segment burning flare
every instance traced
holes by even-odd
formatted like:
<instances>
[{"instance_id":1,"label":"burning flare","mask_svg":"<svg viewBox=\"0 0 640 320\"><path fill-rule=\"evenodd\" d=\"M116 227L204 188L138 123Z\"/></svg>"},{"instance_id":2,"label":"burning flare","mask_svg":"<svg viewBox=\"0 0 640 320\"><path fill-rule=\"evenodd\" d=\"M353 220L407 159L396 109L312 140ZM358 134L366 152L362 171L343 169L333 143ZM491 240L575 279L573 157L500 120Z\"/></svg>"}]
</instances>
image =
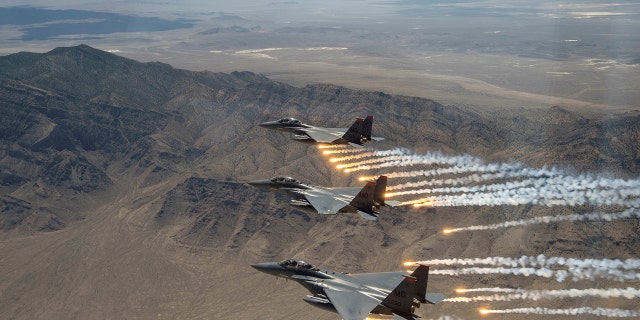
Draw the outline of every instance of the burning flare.
<instances>
[{"instance_id":1,"label":"burning flare","mask_svg":"<svg viewBox=\"0 0 640 320\"><path fill-rule=\"evenodd\" d=\"M341 149L346 147L342 145L341 145L321 144L319 144L317 145L318 149Z\"/></svg>"},{"instance_id":2,"label":"burning flare","mask_svg":"<svg viewBox=\"0 0 640 320\"><path fill-rule=\"evenodd\" d=\"M407 261L402 264L406 267L407 267L416 265L417 264L413 261Z\"/></svg>"}]
</instances>

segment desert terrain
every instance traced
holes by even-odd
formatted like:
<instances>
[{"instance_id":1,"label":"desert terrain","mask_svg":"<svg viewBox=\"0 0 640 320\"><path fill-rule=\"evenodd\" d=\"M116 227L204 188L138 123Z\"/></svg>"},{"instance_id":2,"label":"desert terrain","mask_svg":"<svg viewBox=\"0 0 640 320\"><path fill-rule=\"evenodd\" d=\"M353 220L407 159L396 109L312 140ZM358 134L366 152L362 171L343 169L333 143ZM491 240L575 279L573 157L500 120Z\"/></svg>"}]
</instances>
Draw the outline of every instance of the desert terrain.
<instances>
[{"instance_id":1,"label":"desert terrain","mask_svg":"<svg viewBox=\"0 0 640 320\"><path fill-rule=\"evenodd\" d=\"M637 261L640 225L637 218L639 137L637 39L629 31L637 25L632 3L611 9L633 13L590 20L572 18L579 7L510 9L458 6L423 6L410 1L390 4L357 0L346 4L264 3L241 9L225 3L209 11L140 4L133 12L151 19L139 23L167 30L126 30L80 34L65 29L29 30L53 23L40 21L4 23L0 31L7 40L0 58L1 137L0 170L0 318L17 319L338 319L337 315L314 308L300 300L307 294L303 287L256 272L249 264L296 257L325 268L352 273L403 270L403 262L456 259L541 257L571 259L596 266L593 261ZM440 191L431 206L384 208L377 223L352 215L321 216L301 212L288 205L288 198L253 188L244 182L285 174L319 186L360 186L359 177L448 168L458 156L465 160L458 173L390 178L390 185L434 183L430 188L457 188L452 179L465 179L489 166L530 168L527 176L481 180L463 185L469 188L494 188L482 192ZM404 149L402 157L418 156L421 162L412 166L393 166L349 172L337 168L321 150L257 126L261 122L287 116L330 127L343 127L366 115L375 115L374 133L385 138L359 153ZM603 275L617 267L573 269L565 279L557 276L564 266L550 264L551 276L524 273L525 263L504 274L431 274L428 289L455 298L490 295L455 292L457 288L498 288L530 291L638 289L638 268L631 267L619 278ZM525 308L528 312L489 315L494 318L561 318L600 319L618 311L637 312L638 294L605 298L601 294L559 298L514 298L509 301L452 301L423 306L415 312L426 319L485 319L477 310ZM107 10L99 6L68 2L68 7L48 5L65 23L105 21L130 16L125 4L114 16L88 15ZM559 220L445 234L442 230L537 219L557 216ZM495 187L514 182L510 196L496 197ZM464 270L463 261L451 266L434 262L432 270ZM87 10L69 22L68 8ZM603 315L579 311L584 307L607 309ZM535 177L534 173L551 167L558 171ZM444 202L445 195L470 203ZM413 201L419 196L405 195L397 200ZM583 3L583 15L596 10ZM525 178L540 183L534 191ZM627 211L630 217L606 219ZM493 267L470 263L470 267ZM467 28L460 21L473 21Z\"/></svg>"}]
</instances>

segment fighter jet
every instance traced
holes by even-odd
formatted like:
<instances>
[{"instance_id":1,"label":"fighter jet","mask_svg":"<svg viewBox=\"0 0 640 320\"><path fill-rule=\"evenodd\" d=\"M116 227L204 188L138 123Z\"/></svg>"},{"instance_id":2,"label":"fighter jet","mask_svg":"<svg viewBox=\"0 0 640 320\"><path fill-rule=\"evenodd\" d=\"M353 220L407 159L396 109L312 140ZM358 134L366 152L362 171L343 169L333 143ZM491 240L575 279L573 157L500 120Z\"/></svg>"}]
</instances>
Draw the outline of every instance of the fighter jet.
<instances>
[{"instance_id":1,"label":"fighter jet","mask_svg":"<svg viewBox=\"0 0 640 320\"><path fill-rule=\"evenodd\" d=\"M385 202L385 194L387 182L387 176L381 176L375 181L370 181L362 188L353 188L349 187L337 188L320 187L303 184L294 178L286 176L277 176L267 180L261 180L249 182L252 186L277 192L285 193L292 197L290 205L307 212L323 214L352 213L358 213L364 218L368 220L376 220L379 213L377 210L382 206L394 206L398 203L394 201Z\"/></svg>"},{"instance_id":2,"label":"fighter jet","mask_svg":"<svg viewBox=\"0 0 640 320\"><path fill-rule=\"evenodd\" d=\"M291 259L280 262L273 262L252 264L252 267L263 272L295 281L305 287L311 294L302 299L312 305L329 311L336 312L345 320L365 320L370 313L384 315L393 315L394 319L414 320L420 317L414 314L416 308L422 303L434 304L444 300L445 296L439 293L426 293L429 270L428 266L420 265L410 275L403 272L386 272L380 273L346 274L325 270L321 270L312 265L300 260Z\"/></svg>"},{"instance_id":3,"label":"fighter jet","mask_svg":"<svg viewBox=\"0 0 640 320\"><path fill-rule=\"evenodd\" d=\"M294 118L283 118L276 121L265 122L260 124L260 126L270 129L281 131L289 132L293 134L293 139L300 142L319 144L346 144L357 147L363 147L367 142L372 140L376 141L383 140L383 138L371 136L372 125L373 121L373 116L367 116L365 119L357 118L354 124L349 128L327 128L317 127L302 123L301 121Z\"/></svg>"}]
</instances>

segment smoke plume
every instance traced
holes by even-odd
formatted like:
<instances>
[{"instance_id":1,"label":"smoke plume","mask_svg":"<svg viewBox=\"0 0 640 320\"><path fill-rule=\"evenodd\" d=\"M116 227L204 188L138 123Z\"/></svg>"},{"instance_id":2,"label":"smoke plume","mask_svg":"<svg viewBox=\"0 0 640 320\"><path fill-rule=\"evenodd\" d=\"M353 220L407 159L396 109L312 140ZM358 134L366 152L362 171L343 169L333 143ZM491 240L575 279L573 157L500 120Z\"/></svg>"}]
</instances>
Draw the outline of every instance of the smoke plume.
<instances>
[{"instance_id":1,"label":"smoke plume","mask_svg":"<svg viewBox=\"0 0 640 320\"><path fill-rule=\"evenodd\" d=\"M485 309L479 310L483 314L527 314L550 315L580 315L584 314L608 317L636 317L640 316L640 312L632 310L601 308L591 308L587 307L566 309L557 309L541 308L520 308L499 310Z\"/></svg>"}]
</instances>

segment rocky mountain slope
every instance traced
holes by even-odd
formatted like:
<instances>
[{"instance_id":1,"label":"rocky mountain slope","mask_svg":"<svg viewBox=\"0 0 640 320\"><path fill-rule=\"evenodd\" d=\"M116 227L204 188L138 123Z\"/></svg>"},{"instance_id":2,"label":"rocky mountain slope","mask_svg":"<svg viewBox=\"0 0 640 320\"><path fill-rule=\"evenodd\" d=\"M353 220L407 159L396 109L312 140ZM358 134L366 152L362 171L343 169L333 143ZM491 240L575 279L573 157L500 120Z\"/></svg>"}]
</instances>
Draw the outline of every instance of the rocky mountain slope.
<instances>
[{"instance_id":1,"label":"rocky mountain slope","mask_svg":"<svg viewBox=\"0 0 640 320\"><path fill-rule=\"evenodd\" d=\"M449 154L469 154L491 161L518 161L534 167L558 165L580 172L594 172L623 177L636 177L640 171L640 112L617 114L572 112L559 107L541 111L519 110L491 117L423 99L356 90L327 84L296 88L250 72L219 73L179 70L160 63L141 63L84 46L55 49L45 54L19 53L0 58L0 229L0 318L30 319L39 318L152 318L333 319L337 317L302 303L304 288L259 274L247 266L251 263L297 257L340 271L367 272L397 270L404 259L536 255L611 258L638 257L638 220L583 223L557 223L498 232L472 233L443 237L438 230L456 224L492 223L529 216L587 211L592 208L552 208L532 206L466 207L386 210L376 224L348 215L326 217L299 212L287 205L287 198L251 188L243 182L284 173L316 185L360 185L355 176L336 171L314 147L290 141L288 136L259 128L258 122L289 116L332 127L348 126L354 118L374 114L376 134L387 138L375 148L405 147L419 153L437 149ZM454 296L452 283L463 285L562 288L569 284L539 279L476 275L453 278L432 275L429 289ZM473 319L477 305L448 303L423 307L420 314L431 318L450 314ZM579 283L582 287L607 285L607 281ZM545 305L560 307L567 301L551 301ZM634 304L623 300L611 304L629 307ZM517 305L537 306L532 301Z\"/></svg>"}]
</instances>

